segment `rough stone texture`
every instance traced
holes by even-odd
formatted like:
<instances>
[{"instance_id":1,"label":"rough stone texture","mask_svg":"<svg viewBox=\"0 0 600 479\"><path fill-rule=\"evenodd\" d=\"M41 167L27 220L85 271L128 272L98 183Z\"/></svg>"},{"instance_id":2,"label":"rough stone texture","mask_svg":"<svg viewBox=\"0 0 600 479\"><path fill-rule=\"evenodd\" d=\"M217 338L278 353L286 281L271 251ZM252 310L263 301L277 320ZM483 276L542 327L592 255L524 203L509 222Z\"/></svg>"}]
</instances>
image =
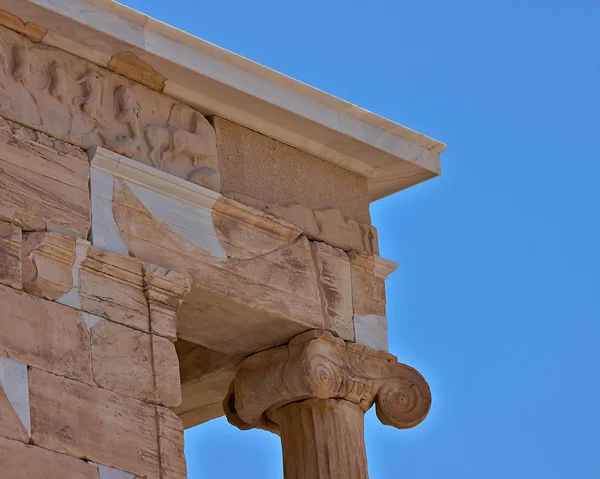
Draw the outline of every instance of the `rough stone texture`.
<instances>
[{"instance_id":1,"label":"rough stone texture","mask_svg":"<svg viewBox=\"0 0 600 479\"><path fill-rule=\"evenodd\" d=\"M0 69L0 114L15 121L29 125L56 138L70 142L86 150L93 146L103 146L110 150L162 169L217 191L219 187L219 174L214 131L206 119L199 113L169 97L68 53L40 44L32 45L31 41L1 26L0 46L6 66ZM131 57L117 56L112 66L118 69L131 69Z\"/></svg>"},{"instance_id":2,"label":"rough stone texture","mask_svg":"<svg viewBox=\"0 0 600 479\"><path fill-rule=\"evenodd\" d=\"M103 251L90 246L86 259L82 262L79 274L79 295L81 302L81 309L90 313L133 328L148 332L150 331L148 302L144 293L142 264L135 259L115 253Z\"/></svg>"},{"instance_id":3,"label":"rough stone texture","mask_svg":"<svg viewBox=\"0 0 600 479\"><path fill-rule=\"evenodd\" d=\"M186 429L223 415L223 402L243 356L231 356L179 339L175 344L178 356L181 376L182 398L182 404L172 410L181 418Z\"/></svg>"},{"instance_id":4,"label":"rough stone texture","mask_svg":"<svg viewBox=\"0 0 600 479\"><path fill-rule=\"evenodd\" d=\"M325 329L335 331L339 337L346 340L353 341L354 337L352 296L352 289L350 269L350 262L347 255L341 250L320 242L316 242L311 244L317 265L321 299L325 321Z\"/></svg>"},{"instance_id":5,"label":"rough stone texture","mask_svg":"<svg viewBox=\"0 0 600 479\"><path fill-rule=\"evenodd\" d=\"M217 237L224 248L229 258L240 259L248 259L265 254L292 243L301 233L300 229L291 224L256 210L241 203L221 196L213 205L212 218Z\"/></svg>"},{"instance_id":6,"label":"rough stone texture","mask_svg":"<svg viewBox=\"0 0 600 479\"><path fill-rule=\"evenodd\" d=\"M51 300L55 300L70 291L73 285L73 277L72 270L76 255L76 243L74 239L57 233L35 232L26 234L23 240L23 289L27 292Z\"/></svg>"},{"instance_id":7,"label":"rough stone texture","mask_svg":"<svg viewBox=\"0 0 600 479\"><path fill-rule=\"evenodd\" d=\"M27 365L4 357L0 357L0 435L25 442L29 441L30 433L30 415Z\"/></svg>"},{"instance_id":8,"label":"rough stone texture","mask_svg":"<svg viewBox=\"0 0 600 479\"><path fill-rule=\"evenodd\" d=\"M149 87L150 88L160 91L164 88L167 78L158 72L149 64L145 62L131 52L124 51L113 55L108 63L107 67L111 70Z\"/></svg>"},{"instance_id":9,"label":"rough stone texture","mask_svg":"<svg viewBox=\"0 0 600 479\"><path fill-rule=\"evenodd\" d=\"M21 253L22 233L20 228L10 223L0 222L0 285L8 286L17 289L21 289L22 285L22 272Z\"/></svg>"},{"instance_id":10,"label":"rough stone texture","mask_svg":"<svg viewBox=\"0 0 600 479\"><path fill-rule=\"evenodd\" d=\"M249 260L221 260L167 228L148 212L127 187L115 187L114 217L129 252L137 258L190 275L193 281L192 288L178 312L178 336L231 355L248 353L285 342L303 330L323 326L323 317L317 285L316 269L308 241L302 236L292 244Z\"/></svg>"},{"instance_id":11,"label":"rough stone texture","mask_svg":"<svg viewBox=\"0 0 600 479\"><path fill-rule=\"evenodd\" d=\"M286 221L298 227L307 237L324 242L347 251L355 250L378 254L379 250L377 232L375 228L369 224L358 222L351 218L343 217L340 211L332 208L320 210L315 210L299 204L288 203L283 205L261 200L240 193L228 193L229 198Z\"/></svg>"},{"instance_id":12,"label":"rough stone texture","mask_svg":"<svg viewBox=\"0 0 600 479\"><path fill-rule=\"evenodd\" d=\"M41 42L47 33L45 29L33 23L24 21L12 14L6 11L0 10L0 24L25 36L34 42Z\"/></svg>"},{"instance_id":13,"label":"rough stone texture","mask_svg":"<svg viewBox=\"0 0 600 479\"><path fill-rule=\"evenodd\" d=\"M148 301L150 318L150 329L153 333L164 336L174 342L177 338L177 312L184 298L190 292L190 280L187 276L171 270L148 263L143 263L144 287L144 292Z\"/></svg>"},{"instance_id":14,"label":"rough stone texture","mask_svg":"<svg viewBox=\"0 0 600 479\"><path fill-rule=\"evenodd\" d=\"M380 316L386 316L386 300L384 279L375 275L359 266L353 263L351 268L352 276L352 288L354 313L360 315L367 315L374 314Z\"/></svg>"},{"instance_id":15,"label":"rough stone texture","mask_svg":"<svg viewBox=\"0 0 600 479\"><path fill-rule=\"evenodd\" d=\"M161 479L187 479L187 470L186 461L184 453L184 439L183 426L181 420L171 411L165 408L157 407L157 423L160 459L160 474Z\"/></svg>"},{"instance_id":16,"label":"rough stone texture","mask_svg":"<svg viewBox=\"0 0 600 479\"><path fill-rule=\"evenodd\" d=\"M181 402L181 391L178 360L174 345L167 339L132 329L104 319L96 323L91 329L91 348L93 377L97 385L105 389L141 400L171 406L178 406Z\"/></svg>"},{"instance_id":17,"label":"rough stone texture","mask_svg":"<svg viewBox=\"0 0 600 479\"><path fill-rule=\"evenodd\" d=\"M342 215L366 223L370 223L368 191L366 178L356 174L253 131L219 117L210 118L217 133L217 148L220 160L221 178L221 188L225 197L237 192L257 199L282 205L297 204L314 209L336 208Z\"/></svg>"},{"instance_id":18,"label":"rough stone texture","mask_svg":"<svg viewBox=\"0 0 600 479\"><path fill-rule=\"evenodd\" d=\"M364 413L359 406L348 401L332 399L311 399L292 403L278 410L277 415L280 426L285 479L303 479L308 478L331 479L368 479L367 459L364 438Z\"/></svg>"},{"instance_id":19,"label":"rough stone texture","mask_svg":"<svg viewBox=\"0 0 600 479\"><path fill-rule=\"evenodd\" d=\"M36 445L75 457L84 458L144 477L159 478L158 441L156 407L109 391L93 387L36 369L30 369L30 390L32 433L32 439Z\"/></svg>"},{"instance_id":20,"label":"rough stone texture","mask_svg":"<svg viewBox=\"0 0 600 479\"><path fill-rule=\"evenodd\" d=\"M87 155L80 149L68 144L50 138L43 134L8 121L0 117L0 218L7 218L27 231L44 229L72 236L87 237L90 227L89 168ZM0 105L3 99L0 92Z\"/></svg>"},{"instance_id":21,"label":"rough stone texture","mask_svg":"<svg viewBox=\"0 0 600 479\"><path fill-rule=\"evenodd\" d=\"M38 447L30 446L25 444L0 437L0 477L10 479L98 479L98 472L97 467L84 461Z\"/></svg>"},{"instance_id":22,"label":"rough stone texture","mask_svg":"<svg viewBox=\"0 0 600 479\"><path fill-rule=\"evenodd\" d=\"M23 363L85 382L91 382L91 372L89 346L89 335L81 314L74 309L8 288L0 286L0 355L9 357Z\"/></svg>"}]
</instances>

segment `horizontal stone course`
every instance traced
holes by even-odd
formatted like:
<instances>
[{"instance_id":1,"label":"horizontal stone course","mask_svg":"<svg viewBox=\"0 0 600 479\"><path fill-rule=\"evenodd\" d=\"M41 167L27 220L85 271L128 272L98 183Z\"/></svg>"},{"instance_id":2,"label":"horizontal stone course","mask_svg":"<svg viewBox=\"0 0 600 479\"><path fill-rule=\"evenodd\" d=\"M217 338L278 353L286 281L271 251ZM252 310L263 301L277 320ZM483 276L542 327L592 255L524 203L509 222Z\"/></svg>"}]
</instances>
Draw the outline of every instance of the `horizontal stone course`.
<instances>
[{"instance_id":1,"label":"horizontal stone course","mask_svg":"<svg viewBox=\"0 0 600 479\"><path fill-rule=\"evenodd\" d=\"M156 478L160 476L156 407L142 402L37 369L31 368L29 373L32 435L33 443L42 447L78 458L83 458L143 477Z\"/></svg>"},{"instance_id":2,"label":"horizontal stone course","mask_svg":"<svg viewBox=\"0 0 600 479\"><path fill-rule=\"evenodd\" d=\"M82 460L47 450L43 448L24 444L20 442L0 437L0 478L6 479L98 479L98 468Z\"/></svg>"},{"instance_id":3,"label":"horizontal stone course","mask_svg":"<svg viewBox=\"0 0 600 479\"><path fill-rule=\"evenodd\" d=\"M69 307L34 296L0 285L0 354L26 364L87 383L92 383L89 334L80 312Z\"/></svg>"}]
</instances>

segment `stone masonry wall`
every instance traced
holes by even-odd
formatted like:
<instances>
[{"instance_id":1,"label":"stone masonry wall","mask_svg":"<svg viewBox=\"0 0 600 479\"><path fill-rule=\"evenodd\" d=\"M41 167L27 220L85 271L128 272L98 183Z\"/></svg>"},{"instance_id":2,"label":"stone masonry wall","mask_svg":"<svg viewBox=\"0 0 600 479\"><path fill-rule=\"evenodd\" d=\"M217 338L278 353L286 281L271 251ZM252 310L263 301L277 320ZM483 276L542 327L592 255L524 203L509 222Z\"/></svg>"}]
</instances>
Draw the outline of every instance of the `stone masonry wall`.
<instances>
[{"instance_id":1,"label":"stone masonry wall","mask_svg":"<svg viewBox=\"0 0 600 479\"><path fill-rule=\"evenodd\" d=\"M89 168L87 157L82 150L2 120L0 124L0 331L0 478L88 479L129 479L134 478L179 479L186 478L182 422L169 408L181 404L179 365L173 341L176 303L189 288L187 278L126 256L99 250L87 242L90 220L88 184Z\"/></svg>"}]
</instances>

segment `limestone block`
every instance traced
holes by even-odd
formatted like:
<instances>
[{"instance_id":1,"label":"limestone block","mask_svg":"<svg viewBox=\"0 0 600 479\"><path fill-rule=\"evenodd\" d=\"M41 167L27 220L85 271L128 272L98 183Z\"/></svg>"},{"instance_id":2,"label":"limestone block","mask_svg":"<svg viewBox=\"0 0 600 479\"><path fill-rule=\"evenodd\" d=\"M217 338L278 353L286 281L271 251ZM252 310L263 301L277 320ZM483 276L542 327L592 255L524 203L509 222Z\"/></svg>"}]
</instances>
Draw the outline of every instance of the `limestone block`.
<instances>
[{"instance_id":1,"label":"limestone block","mask_svg":"<svg viewBox=\"0 0 600 479\"><path fill-rule=\"evenodd\" d=\"M82 310L90 313L133 328L148 332L150 332L148 303L144 291L141 262L127 256L100 250L94 247L90 247L87 253L87 257L82 261L79 273L79 283L78 287Z\"/></svg>"},{"instance_id":2,"label":"limestone block","mask_svg":"<svg viewBox=\"0 0 600 479\"><path fill-rule=\"evenodd\" d=\"M54 300L66 294L73 287L73 277L72 270L76 255L76 243L74 239L57 233L39 232L25 234L23 241L23 289L27 292L41 297L45 299Z\"/></svg>"},{"instance_id":3,"label":"limestone block","mask_svg":"<svg viewBox=\"0 0 600 479\"><path fill-rule=\"evenodd\" d=\"M388 351L388 322L386 316L379 316L373 314L369 315L354 315L354 320L355 342L361 344L377 351Z\"/></svg>"},{"instance_id":4,"label":"limestone block","mask_svg":"<svg viewBox=\"0 0 600 479\"><path fill-rule=\"evenodd\" d=\"M347 251L355 250L378 254L378 242L376 229L368 223L362 223L348 217L344 217L338 209L331 208L319 210L314 210L303 205L291 203L281 204L267 202L238 193L229 193L228 197L242 203L286 221L300 229L308 238L318 240Z\"/></svg>"},{"instance_id":5,"label":"limestone block","mask_svg":"<svg viewBox=\"0 0 600 479\"><path fill-rule=\"evenodd\" d=\"M315 242L311 244L315 255L318 271L318 278L320 291L325 319L325 329L332 331L345 340L354 341L354 335L352 293L352 288L350 266L350 262L345 252L321 242Z\"/></svg>"},{"instance_id":6,"label":"limestone block","mask_svg":"<svg viewBox=\"0 0 600 479\"><path fill-rule=\"evenodd\" d=\"M363 315L375 314L381 316L385 316L386 312L386 301L384 280L361 268L356 266L352 266L353 307L356 314Z\"/></svg>"},{"instance_id":7,"label":"limestone block","mask_svg":"<svg viewBox=\"0 0 600 479\"><path fill-rule=\"evenodd\" d=\"M166 406L178 406L181 402L181 391L178 360L174 345L167 339L129 328L107 320L101 320L90 328L92 366L94 381L99 387L144 401L162 404Z\"/></svg>"},{"instance_id":8,"label":"limestone block","mask_svg":"<svg viewBox=\"0 0 600 479\"><path fill-rule=\"evenodd\" d=\"M22 274L21 251L22 233L20 228L10 223L0 221L0 285L8 286L17 289L21 289L22 285Z\"/></svg>"},{"instance_id":9,"label":"limestone block","mask_svg":"<svg viewBox=\"0 0 600 479\"><path fill-rule=\"evenodd\" d=\"M87 237L90 225L90 201L88 189L89 169L87 157L83 151L70 145L49 138L42 134L8 121L0 117L0 211L5 216L15 217L23 222L22 226L24 230L47 228L50 231L62 233L70 236ZM4 98L0 95L0 105Z\"/></svg>"},{"instance_id":10,"label":"limestone block","mask_svg":"<svg viewBox=\"0 0 600 479\"><path fill-rule=\"evenodd\" d=\"M33 23L22 20L16 16L6 11L0 10L0 24L22 34L34 42L41 42L47 33L45 29Z\"/></svg>"},{"instance_id":11,"label":"limestone block","mask_svg":"<svg viewBox=\"0 0 600 479\"><path fill-rule=\"evenodd\" d=\"M0 436L18 440L28 442L31 433L30 420L29 393L27 365L4 357L0 357Z\"/></svg>"},{"instance_id":12,"label":"limestone block","mask_svg":"<svg viewBox=\"0 0 600 479\"><path fill-rule=\"evenodd\" d=\"M216 131L218 152L220 160L222 193L227 197L231 193L243 194L267 202L281 205L296 204L317 210L331 208L339 209L342 216L366 223L370 223L368 192L366 178L296 149L290 146L219 117L213 117L211 120Z\"/></svg>"},{"instance_id":13,"label":"limestone block","mask_svg":"<svg viewBox=\"0 0 600 479\"><path fill-rule=\"evenodd\" d=\"M0 286L0 355L9 357L23 363L85 382L91 382L91 372L89 334L82 317L81 313L71 308L8 288Z\"/></svg>"},{"instance_id":14,"label":"limestone block","mask_svg":"<svg viewBox=\"0 0 600 479\"><path fill-rule=\"evenodd\" d=\"M301 234L301 229L285 221L279 220L259 211L227 198L222 197L217 200L213 206L212 218L219 241L224 248L228 257L238 259L249 259L264 254L291 243Z\"/></svg>"},{"instance_id":15,"label":"limestone block","mask_svg":"<svg viewBox=\"0 0 600 479\"><path fill-rule=\"evenodd\" d=\"M96 467L84 461L38 447L28 445L0 437L0 477L8 479L42 479L98 479L98 471Z\"/></svg>"},{"instance_id":16,"label":"limestone block","mask_svg":"<svg viewBox=\"0 0 600 479\"><path fill-rule=\"evenodd\" d=\"M318 290L316 269L308 240L301 236L294 242L263 255L246 260L220 258L169 228L149 211L125 184L116 182L115 187L113 209L114 217L129 252L137 258L189 275L192 280L192 288L178 312L178 336L230 355L249 353L282 343L302 330L323 327L323 316Z\"/></svg>"},{"instance_id":17,"label":"limestone block","mask_svg":"<svg viewBox=\"0 0 600 479\"><path fill-rule=\"evenodd\" d=\"M160 474L161 479L187 479L187 469L184 451L184 435L182 422L173 412L165 408L157 407L157 421L159 441L160 463Z\"/></svg>"},{"instance_id":18,"label":"limestone block","mask_svg":"<svg viewBox=\"0 0 600 479\"><path fill-rule=\"evenodd\" d=\"M30 391L32 438L36 445L78 458L84 458L102 464L108 464L117 469L130 472L141 477L159 477L159 467L156 407L115 393L32 368L30 372Z\"/></svg>"},{"instance_id":19,"label":"limestone block","mask_svg":"<svg viewBox=\"0 0 600 479\"><path fill-rule=\"evenodd\" d=\"M0 49L5 67L0 69L0 115L22 124L27 124L55 138L69 142L85 150L95 146L101 146L216 191L220 185L215 133L208 121L199 113L165 95L73 55L43 44L32 45L31 40L0 26ZM110 67L122 73L130 73L135 70L135 78L157 87L156 75L140 68L144 64L129 53L120 53L111 58Z\"/></svg>"},{"instance_id":20,"label":"limestone block","mask_svg":"<svg viewBox=\"0 0 600 479\"><path fill-rule=\"evenodd\" d=\"M163 268L149 263L143 263L143 270L144 292L148 301L150 317L150 330L154 333L166 337L172 341L177 340L177 312L184 298L190 292L190 280L188 276L178 273L167 268Z\"/></svg>"}]
</instances>

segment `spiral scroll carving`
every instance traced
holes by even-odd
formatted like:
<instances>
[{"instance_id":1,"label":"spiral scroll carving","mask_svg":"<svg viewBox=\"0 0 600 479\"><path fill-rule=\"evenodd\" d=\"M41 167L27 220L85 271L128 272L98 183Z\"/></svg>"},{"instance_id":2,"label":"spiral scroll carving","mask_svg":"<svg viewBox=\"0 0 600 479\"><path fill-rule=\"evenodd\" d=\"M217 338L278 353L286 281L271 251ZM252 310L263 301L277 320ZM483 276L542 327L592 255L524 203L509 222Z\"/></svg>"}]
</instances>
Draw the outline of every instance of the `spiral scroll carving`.
<instances>
[{"instance_id":1,"label":"spiral scroll carving","mask_svg":"<svg viewBox=\"0 0 600 479\"><path fill-rule=\"evenodd\" d=\"M317 356L310 359L307 371L307 378L311 392L315 397L324 399L338 396L342 388L343 378L341 369L335 364L328 359L322 356Z\"/></svg>"},{"instance_id":2,"label":"spiral scroll carving","mask_svg":"<svg viewBox=\"0 0 600 479\"><path fill-rule=\"evenodd\" d=\"M291 403L304 401L312 398L341 400L358 405L361 410L366 411L376 402L377 414L382 423L403 429L416 426L427 416L431 403L431 395L426 380L413 368L397 362L395 356L371 350L363 346L345 342L325 331L309 331L294 338L289 344L258 353L246 359L237 374L223 407L231 423L242 428L255 427L276 431L279 427L277 421L279 409Z\"/></svg>"},{"instance_id":3,"label":"spiral scroll carving","mask_svg":"<svg viewBox=\"0 0 600 479\"><path fill-rule=\"evenodd\" d=\"M418 385L402 379L390 379L383 384L379 390L376 397L376 413L381 423L403 429L414 427L424 420L429 411L431 403L431 398L429 389L425 382Z\"/></svg>"}]
</instances>

